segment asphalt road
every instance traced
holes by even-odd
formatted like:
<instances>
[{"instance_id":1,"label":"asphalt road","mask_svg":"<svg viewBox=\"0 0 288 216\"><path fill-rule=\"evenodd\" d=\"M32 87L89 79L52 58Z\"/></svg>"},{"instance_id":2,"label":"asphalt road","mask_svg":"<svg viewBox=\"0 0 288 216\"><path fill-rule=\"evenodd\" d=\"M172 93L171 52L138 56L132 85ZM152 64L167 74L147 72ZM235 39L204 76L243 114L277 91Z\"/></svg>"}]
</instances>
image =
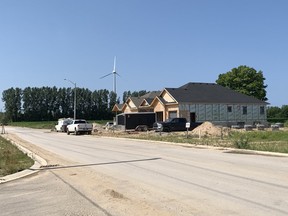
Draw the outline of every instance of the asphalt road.
<instances>
[{"instance_id":1,"label":"asphalt road","mask_svg":"<svg viewBox=\"0 0 288 216\"><path fill-rule=\"evenodd\" d=\"M35 208L49 215L215 215L262 215L288 215L288 157L284 157L229 153L225 150L208 149L133 140L109 138L94 136L77 136L38 130L19 128L6 128L7 133L14 133L18 136L46 150L48 156L54 155L67 161L66 163L50 160L51 169L46 169L31 177L0 185L0 215L18 215L16 209L26 215L36 215ZM75 174L81 175L81 179L73 178ZM91 186L91 185L97 181L98 186ZM107 196L108 192L112 197ZM31 206L30 210L27 206Z\"/></svg>"}]
</instances>

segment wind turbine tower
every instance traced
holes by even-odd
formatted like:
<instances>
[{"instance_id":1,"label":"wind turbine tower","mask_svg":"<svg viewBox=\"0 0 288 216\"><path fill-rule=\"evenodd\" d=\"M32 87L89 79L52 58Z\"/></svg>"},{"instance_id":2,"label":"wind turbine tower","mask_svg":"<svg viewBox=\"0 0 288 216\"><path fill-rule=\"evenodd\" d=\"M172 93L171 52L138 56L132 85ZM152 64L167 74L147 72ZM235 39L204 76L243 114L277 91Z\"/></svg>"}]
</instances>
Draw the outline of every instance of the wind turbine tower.
<instances>
[{"instance_id":1,"label":"wind turbine tower","mask_svg":"<svg viewBox=\"0 0 288 216\"><path fill-rule=\"evenodd\" d=\"M117 76L116 67L116 55L114 58L114 63L113 70L112 75L113 73L113 90L116 95L116 74Z\"/></svg>"},{"instance_id":2,"label":"wind turbine tower","mask_svg":"<svg viewBox=\"0 0 288 216\"><path fill-rule=\"evenodd\" d=\"M116 76L120 76L116 71L116 55L114 58L114 64L112 73L110 73L99 78L101 79L111 75L113 75L113 91L116 95L117 94L116 91Z\"/></svg>"}]
</instances>

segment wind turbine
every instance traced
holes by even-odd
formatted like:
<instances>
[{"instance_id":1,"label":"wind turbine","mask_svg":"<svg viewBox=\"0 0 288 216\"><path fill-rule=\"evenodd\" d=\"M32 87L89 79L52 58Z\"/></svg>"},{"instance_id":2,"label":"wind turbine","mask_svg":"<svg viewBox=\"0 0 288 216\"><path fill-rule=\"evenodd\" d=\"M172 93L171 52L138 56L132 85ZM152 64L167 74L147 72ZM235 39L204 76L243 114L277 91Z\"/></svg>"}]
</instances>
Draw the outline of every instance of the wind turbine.
<instances>
[{"instance_id":1,"label":"wind turbine","mask_svg":"<svg viewBox=\"0 0 288 216\"><path fill-rule=\"evenodd\" d=\"M116 95L116 75L120 76L116 71L116 55L114 58L114 65L112 73L110 73L99 78L102 79L108 76L113 75L113 91Z\"/></svg>"}]
</instances>

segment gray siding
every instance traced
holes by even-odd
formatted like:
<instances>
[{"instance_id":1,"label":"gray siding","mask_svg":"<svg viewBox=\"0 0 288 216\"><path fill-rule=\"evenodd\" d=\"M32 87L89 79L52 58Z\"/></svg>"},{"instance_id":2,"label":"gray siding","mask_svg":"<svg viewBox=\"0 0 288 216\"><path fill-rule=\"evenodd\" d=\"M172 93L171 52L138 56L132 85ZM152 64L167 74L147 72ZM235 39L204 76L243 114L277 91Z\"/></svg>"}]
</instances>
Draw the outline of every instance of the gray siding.
<instances>
[{"instance_id":1,"label":"gray siding","mask_svg":"<svg viewBox=\"0 0 288 216\"><path fill-rule=\"evenodd\" d=\"M243 122L246 124L253 124L256 122L266 123L267 118L266 117L266 105L248 104L182 104L179 106L180 112L187 113L192 113L190 112L196 113L196 120L200 122L209 121L215 123L231 125L231 124L235 124L238 122ZM262 105L264 108L264 114L260 114L260 108ZM247 107L247 114L243 114L243 107ZM228 110L228 106L232 107L231 108L230 113ZM189 116L186 117L189 119Z\"/></svg>"}]
</instances>

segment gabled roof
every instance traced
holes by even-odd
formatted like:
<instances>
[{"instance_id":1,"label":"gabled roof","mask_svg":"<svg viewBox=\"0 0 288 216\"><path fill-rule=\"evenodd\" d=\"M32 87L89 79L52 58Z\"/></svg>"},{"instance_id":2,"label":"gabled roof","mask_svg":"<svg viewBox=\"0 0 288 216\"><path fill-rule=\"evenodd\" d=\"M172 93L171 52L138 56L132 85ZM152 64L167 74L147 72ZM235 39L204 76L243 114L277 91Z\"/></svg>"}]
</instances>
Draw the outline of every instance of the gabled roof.
<instances>
[{"instance_id":1,"label":"gabled roof","mask_svg":"<svg viewBox=\"0 0 288 216\"><path fill-rule=\"evenodd\" d=\"M148 98L153 100L155 97L160 95L161 91L152 91L140 97L143 99L148 99Z\"/></svg>"},{"instance_id":2,"label":"gabled roof","mask_svg":"<svg viewBox=\"0 0 288 216\"><path fill-rule=\"evenodd\" d=\"M138 97L129 97L126 102L127 104L129 100L131 100L137 108L138 108L142 101L142 99Z\"/></svg>"},{"instance_id":3,"label":"gabled roof","mask_svg":"<svg viewBox=\"0 0 288 216\"><path fill-rule=\"evenodd\" d=\"M150 104L151 105L152 105L158 101L162 104L165 105L169 103L162 98L163 97L156 96Z\"/></svg>"},{"instance_id":4,"label":"gabled roof","mask_svg":"<svg viewBox=\"0 0 288 216\"><path fill-rule=\"evenodd\" d=\"M122 111L122 110L124 106L124 104L115 104L112 110L113 111Z\"/></svg>"},{"instance_id":5,"label":"gabled roof","mask_svg":"<svg viewBox=\"0 0 288 216\"><path fill-rule=\"evenodd\" d=\"M142 102L141 100L140 106L150 106L155 97L159 96L161 92L162 91L152 91L142 96L141 95Z\"/></svg>"},{"instance_id":6,"label":"gabled roof","mask_svg":"<svg viewBox=\"0 0 288 216\"><path fill-rule=\"evenodd\" d=\"M160 94L160 91L152 91L148 93L139 97L129 97L126 101L127 104L129 100L131 100L137 108L143 104L143 100L145 100L150 104L153 100L154 98Z\"/></svg>"},{"instance_id":7,"label":"gabled roof","mask_svg":"<svg viewBox=\"0 0 288 216\"><path fill-rule=\"evenodd\" d=\"M135 106L135 108L129 106L130 109L137 109L142 105L143 105L144 100L150 105L153 100L156 96L160 95L161 91L152 91L140 97L130 97L126 100L124 104L115 104L112 110L113 111L122 111L124 110L126 106L128 106L129 101L131 101Z\"/></svg>"},{"instance_id":8,"label":"gabled roof","mask_svg":"<svg viewBox=\"0 0 288 216\"><path fill-rule=\"evenodd\" d=\"M258 99L254 97L243 94L225 87L212 83L194 83L190 82L178 88L165 88L169 93L173 97L179 102L183 102L204 103L228 103L235 104L233 103L252 104L267 104L267 103Z\"/></svg>"}]
</instances>

